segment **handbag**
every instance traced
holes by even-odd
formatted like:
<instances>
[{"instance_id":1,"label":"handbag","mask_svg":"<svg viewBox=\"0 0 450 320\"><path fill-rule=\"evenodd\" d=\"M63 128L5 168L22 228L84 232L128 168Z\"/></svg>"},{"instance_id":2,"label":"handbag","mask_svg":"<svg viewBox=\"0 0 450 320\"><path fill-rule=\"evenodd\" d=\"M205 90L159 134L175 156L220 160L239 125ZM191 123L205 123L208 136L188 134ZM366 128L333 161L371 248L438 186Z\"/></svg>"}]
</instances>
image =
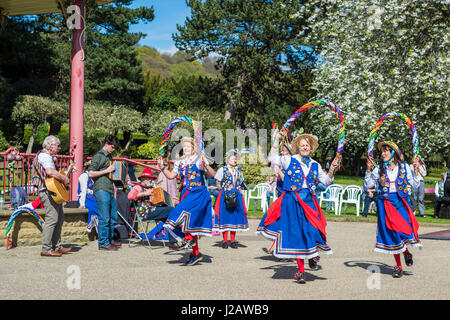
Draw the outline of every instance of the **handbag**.
<instances>
[{"instance_id":1,"label":"handbag","mask_svg":"<svg viewBox=\"0 0 450 320\"><path fill-rule=\"evenodd\" d=\"M236 192L232 192L234 193L226 193L224 196L224 201L225 203L226 209L230 211L235 209L238 205L237 196Z\"/></svg>"}]
</instances>

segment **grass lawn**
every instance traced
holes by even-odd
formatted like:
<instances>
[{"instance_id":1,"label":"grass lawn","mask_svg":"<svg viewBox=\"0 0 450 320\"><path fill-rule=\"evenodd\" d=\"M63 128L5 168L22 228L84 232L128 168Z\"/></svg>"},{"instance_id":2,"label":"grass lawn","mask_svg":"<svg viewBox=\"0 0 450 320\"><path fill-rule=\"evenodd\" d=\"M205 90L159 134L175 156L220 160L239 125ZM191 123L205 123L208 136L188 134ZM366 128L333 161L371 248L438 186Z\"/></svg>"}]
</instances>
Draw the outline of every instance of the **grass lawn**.
<instances>
[{"instance_id":1,"label":"grass lawn","mask_svg":"<svg viewBox=\"0 0 450 320\"><path fill-rule=\"evenodd\" d=\"M369 214L366 218L362 217L361 212L359 212L359 216L356 215L356 207L353 205L348 205L345 214L344 213L345 204L342 208L342 212L340 216L335 215L334 210L330 210L327 214L325 204L323 204L322 209L324 213L326 218L333 218L344 219L348 218L371 219L376 220L377 218L376 213ZM450 225L450 219L438 219L434 218L434 203L425 203L425 216L424 218L417 216L416 217L419 223L423 222L430 223L435 223L446 224ZM251 199L248 209L248 216L258 217L262 217L265 213L259 210L254 210L254 199ZM425 200L429 199L434 199L434 195L426 195ZM258 200L257 207L258 209L260 204ZM361 205L361 211L362 209L362 203Z\"/></svg>"},{"instance_id":2,"label":"grass lawn","mask_svg":"<svg viewBox=\"0 0 450 320\"><path fill-rule=\"evenodd\" d=\"M434 219L434 201L435 197L434 194L426 194L424 200L429 202L425 204L425 218L417 217L418 222L424 222L448 224L450 225L450 219ZM331 209L327 214L325 208L325 204L321 205L326 217L341 218L345 219L350 217L367 219L367 218L376 220L376 214L370 214L365 218L361 216L362 210L362 199L361 202L359 216L356 215L356 207L353 205L348 205L345 214L344 213L345 204L343 207L341 215L337 217ZM364 177L352 176L343 176L336 174L333 183L345 186L348 185L353 185L362 186L364 181ZM428 171L425 181L425 188L434 188L436 182L440 180L440 172L448 171L445 168L440 170L434 169ZM248 209L248 215L262 217L264 213L258 210L254 210L254 201L253 198L250 202Z\"/></svg>"}]
</instances>

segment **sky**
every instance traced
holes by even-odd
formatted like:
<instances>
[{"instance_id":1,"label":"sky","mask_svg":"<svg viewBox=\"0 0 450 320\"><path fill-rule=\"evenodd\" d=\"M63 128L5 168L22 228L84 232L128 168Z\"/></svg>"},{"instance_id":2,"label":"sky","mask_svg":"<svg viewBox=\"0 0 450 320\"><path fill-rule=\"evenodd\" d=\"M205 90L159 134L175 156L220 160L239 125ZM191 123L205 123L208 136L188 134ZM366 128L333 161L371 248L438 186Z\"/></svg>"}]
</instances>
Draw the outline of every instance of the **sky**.
<instances>
[{"instance_id":1,"label":"sky","mask_svg":"<svg viewBox=\"0 0 450 320\"><path fill-rule=\"evenodd\" d=\"M145 6L149 7L153 6L155 19L147 24L141 23L131 26L131 32L141 32L148 35L140 41L139 45L152 47L156 49L161 53L167 53L172 54L177 51L171 35L177 32L176 25L184 25L186 17L190 15L190 10L184 0L134 0L131 6L133 8Z\"/></svg>"}]
</instances>

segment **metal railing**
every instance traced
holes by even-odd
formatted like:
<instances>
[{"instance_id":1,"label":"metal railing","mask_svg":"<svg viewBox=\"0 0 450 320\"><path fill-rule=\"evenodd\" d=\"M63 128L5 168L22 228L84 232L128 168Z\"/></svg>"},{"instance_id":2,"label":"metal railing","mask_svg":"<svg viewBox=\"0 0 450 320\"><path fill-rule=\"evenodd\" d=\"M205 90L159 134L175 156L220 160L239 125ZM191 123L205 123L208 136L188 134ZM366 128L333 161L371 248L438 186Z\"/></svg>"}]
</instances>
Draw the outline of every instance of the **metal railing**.
<instances>
[{"instance_id":1,"label":"metal railing","mask_svg":"<svg viewBox=\"0 0 450 320\"><path fill-rule=\"evenodd\" d=\"M22 153L11 146L6 151L0 152L0 196L2 196L4 200L4 204L7 205L11 203L10 194L12 188L16 186L24 187L27 195L27 201L32 201L38 197L38 190L32 185L33 165L33 161L36 157L36 153ZM146 167L159 172L157 165L157 160L145 159L128 159L117 157L113 159L116 160L127 161L131 164ZM67 171L73 158L74 157L67 155L57 155L53 157L55 164L59 170ZM79 165L76 165L77 169L83 171L83 164ZM91 157L84 157L83 163L93 158ZM78 200L76 199L72 199L72 195L71 193L69 201ZM72 174L70 178L72 181Z\"/></svg>"},{"instance_id":2,"label":"metal railing","mask_svg":"<svg viewBox=\"0 0 450 320\"><path fill-rule=\"evenodd\" d=\"M32 184L32 176L33 172L32 168L34 159L37 155L34 153L22 153L11 146L6 151L0 152L0 157L4 159L0 163L0 192L5 204L10 203L10 192L13 187L20 186L25 188L27 195L27 200L30 201L34 200L37 196L37 190ZM71 157L67 155L56 155L54 157L55 165L63 170L67 170L70 164Z\"/></svg>"}]
</instances>

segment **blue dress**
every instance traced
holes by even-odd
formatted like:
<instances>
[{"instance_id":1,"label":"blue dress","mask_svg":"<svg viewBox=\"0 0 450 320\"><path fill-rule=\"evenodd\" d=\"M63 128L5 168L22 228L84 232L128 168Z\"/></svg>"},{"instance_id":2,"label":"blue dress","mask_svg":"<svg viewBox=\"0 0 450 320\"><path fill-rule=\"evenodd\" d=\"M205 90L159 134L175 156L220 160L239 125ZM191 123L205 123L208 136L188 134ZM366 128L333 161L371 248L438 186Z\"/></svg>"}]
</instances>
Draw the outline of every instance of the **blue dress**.
<instances>
[{"instance_id":1,"label":"blue dress","mask_svg":"<svg viewBox=\"0 0 450 320\"><path fill-rule=\"evenodd\" d=\"M260 234L269 238L275 240L273 255L279 258L292 258L309 259L319 255L319 250L331 255L332 251L326 242L326 236L325 231L326 221L321 211L320 207L316 210L317 199L315 197L315 188L318 182L318 165L315 161L311 165L308 175L304 175L301 165L297 159L292 156L289 166L285 171L285 177L283 181L283 193L271 206L268 212L269 219ZM306 180L307 188L302 188L304 180Z\"/></svg>"},{"instance_id":2,"label":"blue dress","mask_svg":"<svg viewBox=\"0 0 450 320\"><path fill-rule=\"evenodd\" d=\"M88 218L87 231L90 232L94 226L98 231L98 215L96 199L93 195L94 194L90 193L86 192L85 205L85 206L88 210ZM93 180L89 177L88 176L87 186L87 190L89 190L93 191L94 184ZM81 190L81 186L79 181L78 186L78 193L80 196ZM78 204L80 207L80 199L78 199ZM82 173L87 175L87 172Z\"/></svg>"},{"instance_id":3,"label":"blue dress","mask_svg":"<svg viewBox=\"0 0 450 320\"><path fill-rule=\"evenodd\" d=\"M212 212L211 197L205 185L203 171L198 168L196 163L182 167L181 162L178 167L178 171L183 181L183 187L181 193L180 201L170 213L164 225L178 241L182 240L180 236L173 232L177 227L181 227L182 232L191 234L194 236L212 236Z\"/></svg>"},{"instance_id":4,"label":"blue dress","mask_svg":"<svg viewBox=\"0 0 450 320\"><path fill-rule=\"evenodd\" d=\"M391 254L397 254L406 250L406 245L408 244L414 247L422 247L417 235L418 223L411 209L411 204L408 192L408 171L405 163L401 163L395 181L390 181L388 175L384 174L379 177L377 182L380 193L377 202L378 206L377 229L377 234L374 251ZM396 192L391 192L389 187L391 183L395 184Z\"/></svg>"},{"instance_id":5,"label":"blue dress","mask_svg":"<svg viewBox=\"0 0 450 320\"><path fill-rule=\"evenodd\" d=\"M273 223L267 226L264 225L264 222L267 217L267 212L265 212L257 228L256 233L261 235L266 238L271 240L275 240L278 228L278 226L276 222ZM284 191L283 186L283 181L279 175L277 178L277 187L276 185L277 198L278 198L282 195ZM289 177L285 175L285 170L281 169L283 170L281 170L284 175L284 179L289 179Z\"/></svg>"},{"instance_id":6,"label":"blue dress","mask_svg":"<svg viewBox=\"0 0 450 320\"><path fill-rule=\"evenodd\" d=\"M237 174L235 183L233 183L233 176L230 170L224 165L223 170L224 173L221 182L221 189L215 203L215 214L214 218L213 231L221 232L230 231L248 231L249 229L246 210L243 196L240 192L240 186L242 182L242 170L237 167ZM234 209L230 211L226 208L224 197L225 194L229 194L235 192L237 197L238 206Z\"/></svg>"}]
</instances>

